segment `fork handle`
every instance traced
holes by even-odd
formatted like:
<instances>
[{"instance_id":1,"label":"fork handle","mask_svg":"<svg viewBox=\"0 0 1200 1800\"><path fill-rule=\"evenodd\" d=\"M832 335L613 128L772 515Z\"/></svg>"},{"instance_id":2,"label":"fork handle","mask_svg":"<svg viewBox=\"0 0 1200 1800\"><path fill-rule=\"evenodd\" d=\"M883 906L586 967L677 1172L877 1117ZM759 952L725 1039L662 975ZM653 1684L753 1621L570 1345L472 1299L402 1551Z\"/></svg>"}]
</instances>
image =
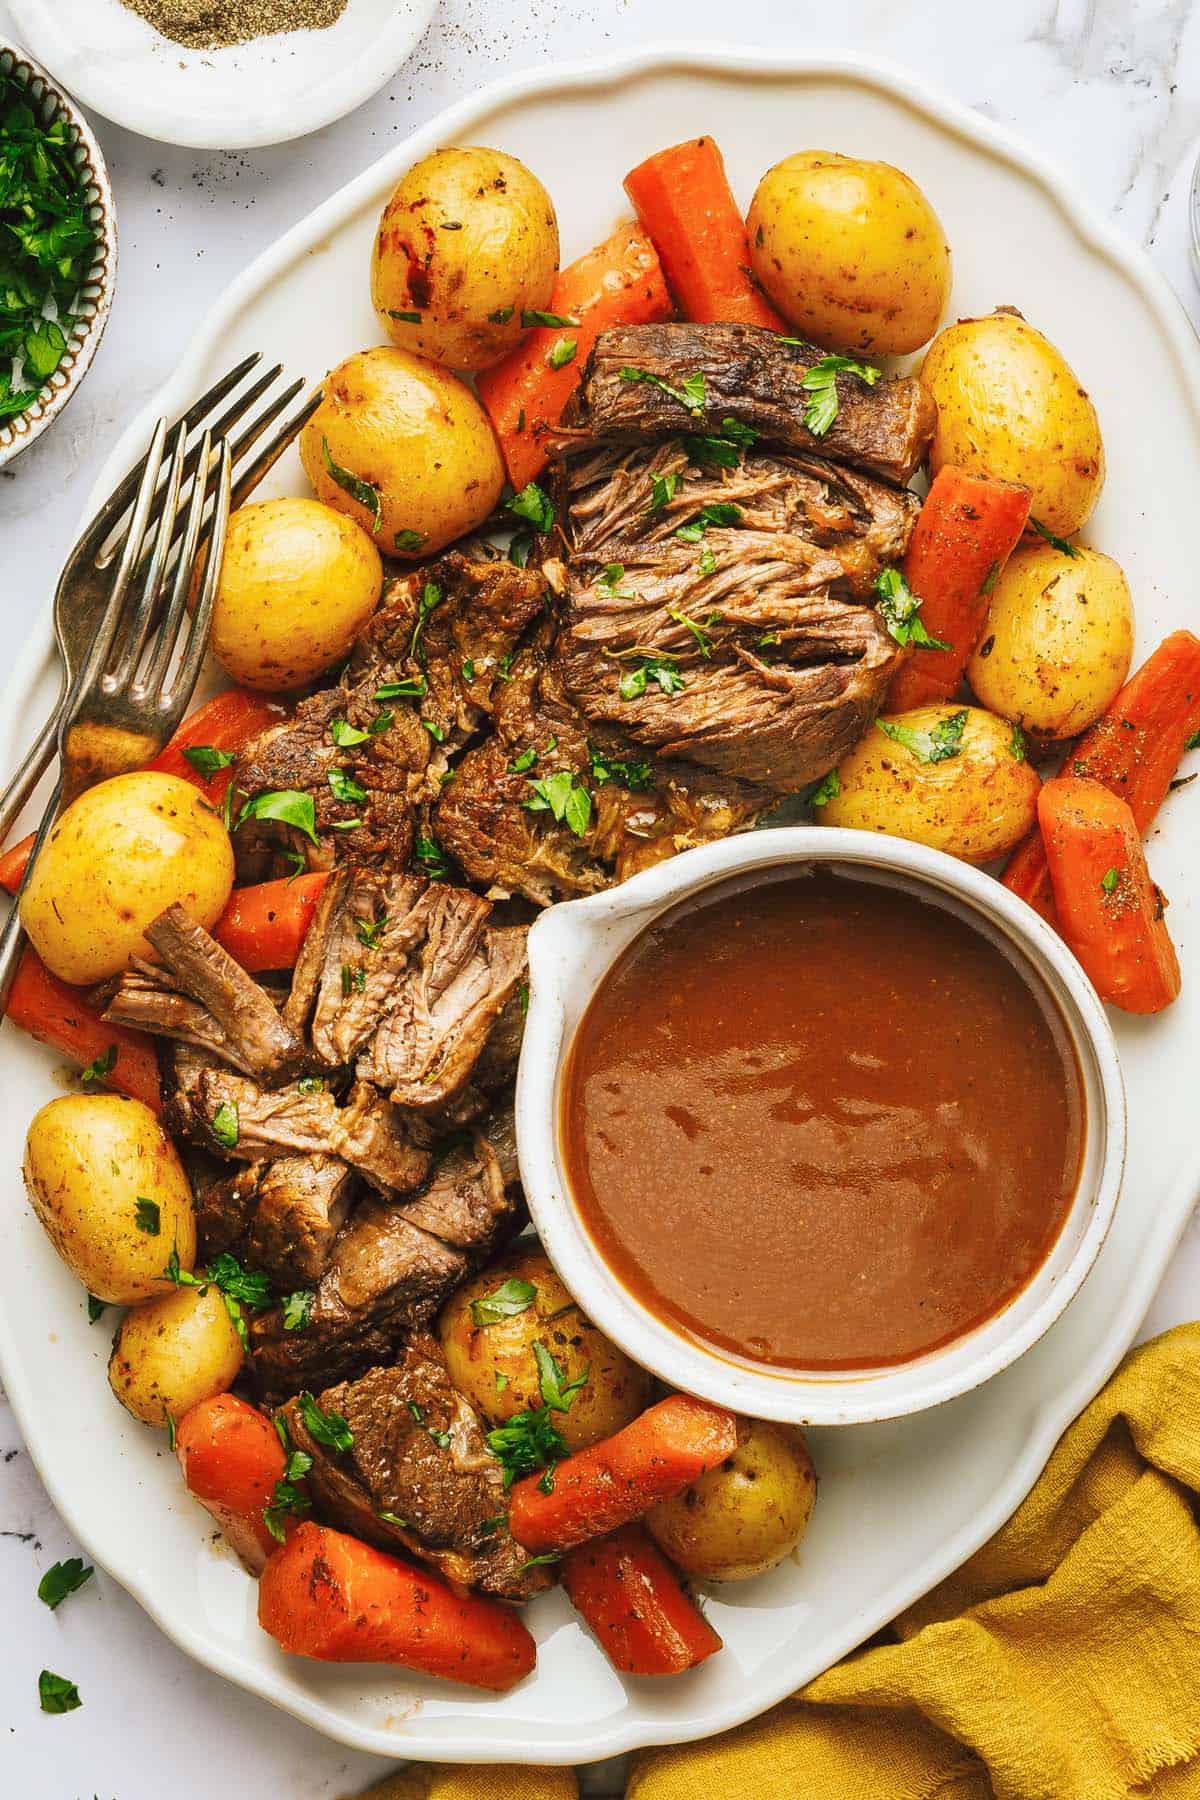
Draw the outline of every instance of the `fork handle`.
<instances>
[{"instance_id":1,"label":"fork handle","mask_svg":"<svg viewBox=\"0 0 1200 1800\"><path fill-rule=\"evenodd\" d=\"M20 900L28 884L31 873L58 814L62 793L61 775L50 797L38 828L29 859L8 916L0 933L0 1019L6 1011L9 995L23 951L25 934L20 919Z\"/></svg>"},{"instance_id":2,"label":"fork handle","mask_svg":"<svg viewBox=\"0 0 1200 1800\"><path fill-rule=\"evenodd\" d=\"M69 699L65 682L57 702L0 798L0 846L6 844L21 811L54 756L59 732Z\"/></svg>"}]
</instances>

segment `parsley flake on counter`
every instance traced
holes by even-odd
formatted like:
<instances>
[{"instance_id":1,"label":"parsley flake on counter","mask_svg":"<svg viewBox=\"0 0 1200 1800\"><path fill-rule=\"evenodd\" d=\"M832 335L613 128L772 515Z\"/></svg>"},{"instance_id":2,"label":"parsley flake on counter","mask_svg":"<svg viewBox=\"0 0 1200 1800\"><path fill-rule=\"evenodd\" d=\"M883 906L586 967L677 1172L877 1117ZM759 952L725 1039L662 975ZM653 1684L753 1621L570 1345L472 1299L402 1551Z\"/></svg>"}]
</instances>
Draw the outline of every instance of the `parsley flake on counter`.
<instances>
[{"instance_id":1,"label":"parsley flake on counter","mask_svg":"<svg viewBox=\"0 0 1200 1800\"><path fill-rule=\"evenodd\" d=\"M93 1324L99 1320L107 1309L108 1303L98 1299L95 1295L88 1293L86 1297L87 1312L89 1324Z\"/></svg>"},{"instance_id":2,"label":"parsley flake on counter","mask_svg":"<svg viewBox=\"0 0 1200 1800\"><path fill-rule=\"evenodd\" d=\"M78 1557L56 1562L43 1575L37 1587L37 1597L52 1611L57 1609L64 1600L84 1586L94 1573L93 1566L83 1564L82 1559Z\"/></svg>"},{"instance_id":3,"label":"parsley flake on counter","mask_svg":"<svg viewBox=\"0 0 1200 1800\"><path fill-rule=\"evenodd\" d=\"M678 660L673 656L654 655L638 657L636 664L622 675L619 684L619 692L622 699L629 700L638 698L646 693L649 682L653 681L665 695L669 696L683 690L686 684L679 672Z\"/></svg>"},{"instance_id":4,"label":"parsley flake on counter","mask_svg":"<svg viewBox=\"0 0 1200 1800\"><path fill-rule=\"evenodd\" d=\"M83 1704L76 1684L63 1677L44 1668L39 1674L38 1687L40 1707L43 1712L49 1714L64 1714L78 1708Z\"/></svg>"},{"instance_id":5,"label":"parsley flake on counter","mask_svg":"<svg viewBox=\"0 0 1200 1800\"><path fill-rule=\"evenodd\" d=\"M138 1229L148 1235L156 1236L160 1234L160 1208L157 1203L147 1198L138 1196L135 1203L135 1222Z\"/></svg>"},{"instance_id":6,"label":"parsley flake on counter","mask_svg":"<svg viewBox=\"0 0 1200 1800\"><path fill-rule=\"evenodd\" d=\"M489 1295L472 1301L470 1307L473 1322L480 1327L486 1327L518 1315L528 1309L535 1301L538 1290L534 1284L518 1277L511 1277Z\"/></svg>"},{"instance_id":7,"label":"parsley flake on counter","mask_svg":"<svg viewBox=\"0 0 1200 1800\"><path fill-rule=\"evenodd\" d=\"M334 460L327 437L322 436L322 456L326 470L336 484L340 488L370 513L372 518L372 533L379 534L382 516L382 500L380 490L375 484L361 478Z\"/></svg>"},{"instance_id":8,"label":"parsley flake on counter","mask_svg":"<svg viewBox=\"0 0 1200 1800\"><path fill-rule=\"evenodd\" d=\"M193 768L207 779L219 771L230 766L235 760L235 753L205 745L198 745L185 748L183 753L186 759Z\"/></svg>"},{"instance_id":9,"label":"parsley flake on counter","mask_svg":"<svg viewBox=\"0 0 1200 1800\"><path fill-rule=\"evenodd\" d=\"M238 816L235 829L239 829L250 819L280 822L298 830L315 844L319 842L316 832L315 803L312 794L303 791L286 789L267 792L245 801Z\"/></svg>"},{"instance_id":10,"label":"parsley flake on counter","mask_svg":"<svg viewBox=\"0 0 1200 1800\"><path fill-rule=\"evenodd\" d=\"M889 565L880 571L873 584L880 614L891 636L900 646L949 651L951 645L930 635L920 616L922 601L912 590L906 578L898 568Z\"/></svg>"},{"instance_id":11,"label":"parsley flake on counter","mask_svg":"<svg viewBox=\"0 0 1200 1800\"><path fill-rule=\"evenodd\" d=\"M543 534L549 533L555 524L555 511L550 499L537 483L531 481L507 503L507 510L516 516L527 521Z\"/></svg>"},{"instance_id":12,"label":"parsley flake on counter","mask_svg":"<svg viewBox=\"0 0 1200 1800\"><path fill-rule=\"evenodd\" d=\"M1031 516L1028 521L1029 528L1033 531L1059 552L1073 558L1077 558L1080 554L1080 548L1062 537L1055 534L1044 524Z\"/></svg>"},{"instance_id":13,"label":"parsley flake on counter","mask_svg":"<svg viewBox=\"0 0 1200 1800\"><path fill-rule=\"evenodd\" d=\"M306 1390L300 1394L298 1402L302 1419L306 1429L314 1440L338 1453L348 1451L353 1445L353 1434L345 1418L336 1412L324 1412L310 1392Z\"/></svg>"},{"instance_id":14,"label":"parsley flake on counter","mask_svg":"<svg viewBox=\"0 0 1200 1800\"><path fill-rule=\"evenodd\" d=\"M968 713L963 709L940 721L929 731L919 730L880 718L876 718L876 724L885 734L908 750L918 760L925 763L939 763L960 754Z\"/></svg>"},{"instance_id":15,"label":"parsley flake on counter","mask_svg":"<svg viewBox=\"0 0 1200 1800\"><path fill-rule=\"evenodd\" d=\"M118 1057L118 1047L114 1043L81 1071L79 1079L84 1084L102 1081L115 1068Z\"/></svg>"},{"instance_id":16,"label":"parsley flake on counter","mask_svg":"<svg viewBox=\"0 0 1200 1800\"><path fill-rule=\"evenodd\" d=\"M705 378L702 371L698 371L684 378L678 387L648 370L626 366L619 369L619 379L629 383L643 383L654 387L668 396L696 417L702 416L707 401Z\"/></svg>"}]
</instances>

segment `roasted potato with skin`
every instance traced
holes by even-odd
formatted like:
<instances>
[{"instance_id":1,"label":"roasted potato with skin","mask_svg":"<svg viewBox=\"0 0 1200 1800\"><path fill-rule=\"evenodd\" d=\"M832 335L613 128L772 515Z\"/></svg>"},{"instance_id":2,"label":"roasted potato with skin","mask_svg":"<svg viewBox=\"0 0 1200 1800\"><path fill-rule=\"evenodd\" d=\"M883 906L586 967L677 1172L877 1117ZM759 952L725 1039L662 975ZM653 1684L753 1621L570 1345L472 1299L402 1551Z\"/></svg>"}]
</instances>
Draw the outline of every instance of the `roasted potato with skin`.
<instances>
[{"instance_id":1,"label":"roasted potato with skin","mask_svg":"<svg viewBox=\"0 0 1200 1800\"><path fill-rule=\"evenodd\" d=\"M327 377L323 402L300 436L300 458L319 500L358 522L385 556L424 557L483 524L498 501L505 477L497 440L480 403L463 381L443 368L395 347L380 347L352 355Z\"/></svg>"},{"instance_id":2,"label":"roasted potato with skin","mask_svg":"<svg viewBox=\"0 0 1200 1800\"><path fill-rule=\"evenodd\" d=\"M21 919L32 944L52 973L73 986L96 984L125 969L133 956L154 957L143 931L166 907L177 901L206 929L214 924L228 902L234 878L234 856L228 831L198 789L181 778L150 770L113 777L84 792L68 807L52 829L21 900Z\"/></svg>"},{"instance_id":3,"label":"roasted potato with skin","mask_svg":"<svg viewBox=\"0 0 1200 1800\"><path fill-rule=\"evenodd\" d=\"M559 261L559 233L553 204L541 183L519 159L492 149L466 147L440 149L418 162L401 180L383 212L374 247L371 270L372 299L384 330L396 345L449 367L474 372L491 366L513 349L523 334L522 313L549 308Z\"/></svg>"},{"instance_id":4,"label":"roasted potato with skin","mask_svg":"<svg viewBox=\"0 0 1200 1800\"><path fill-rule=\"evenodd\" d=\"M1022 735L1011 723L979 708L942 703L878 719L837 770L839 792L820 808L818 817L824 824L879 832L926 844L972 863L985 863L1011 850L1035 825L1040 778L1026 760Z\"/></svg>"},{"instance_id":5,"label":"roasted potato with skin","mask_svg":"<svg viewBox=\"0 0 1200 1800\"><path fill-rule=\"evenodd\" d=\"M109 1384L116 1398L140 1421L157 1426L182 1418L195 1404L230 1389L245 1360L243 1348L220 1291L211 1285L203 1289L183 1287L129 1310L118 1329L108 1367Z\"/></svg>"},{"instance_id":6,"label":"roasted potato with skin","mask_svg":"<svg viewBox=\"0 0 1200 1800\"><path fill-rule=\"evenodd\" d=\"M566 1411L552 1415L570 1450L577 1451L621 1429L645 1409L650 1396L651 1378L585 1318L540 1248L518 1249L462 1286L444 1306L436 1328L452 1381L492 1425L502 1424L518 1412L538 1409L543 1403L534 1345L538 1341L553 1355L569 1383L588 1370L588 1378ZM490 1298L494 1309L515 1305L525 1296L528 1300L522 1309L483 1325L472 1312L473 1302L485 1318ZM527 1298L524 1286L503 1293L508 1282L533 1287L537 1293Z\"/></svg>"},{"instance_id":7,"label":"roasted potato with skin","mask_svg":"<svg viewBox=\"0 0 1200 1800\"><path fill-rule=\"evenodd\" d=\"M961 320L942 331L928 350L919 377L937 404L937 423L929 454L929 474L950 463L975 474L1023 483L1032 493L1031 516L1055 534L1066 538L1079 529L1092 513L1104 482L1105 458L1097 413L1079 379L1055 346L1013 308L999 308L987 317Z\"/></svg>"},{"instance_id":8,"label":"roasted potato with skin","mask_svg":"<svg viewBox=\"0 0 1200 1800\"><path fill-rule=\"evenodd\" d=\"M284 692L312 682L347 653L379 602L383 580L382 560L372 538L347 515L306 497L282 497L241 507L231 518L212 624L210 650L236 683L267 693Z\"/></svg>"},{"instance_id":9,"label":"roasted potato with skin","mask_svg":"<svg viewBox=\"0 0 1200 1800\"><path fill-rule=\"evenodd\" d=\"M104 1093L60 1097L41 1108L28 1127L23 1166L24 1179L34 1210L60 1256L83 1287L103 1302L128 1305L171 1289L165 1272L172 1250L177 1253L181 1268L191 1271L197 1247L192 1192L177 1152L153 1113L142 1102Z\"/></svg>"},{"instance_id":10,"label":"roasted potato with skin","mask_svg":"<svg viewBox=\"0 0 1200 1800\"><path fill-rule=\"evenodd\" d=\"M729 1458L676 1497L652 1508L643 1521L654 1540L685 1575L695 1580L730 1581L751 1578L772 1569L794 1550L808 1527L815 1499L816 1478L806 1441L799 1427L763 1421L742 1421L737 1448Z\"/></svg>"},{"instance_id":11,"label":"roasted potato with skin","mask_svg":"<svg viewBox=\"0 0 1200 1800\"><path fill-rule=\"evenodd\" d=\"M992 593L987 629L966 670L973 691L984 705L1044 740L1073 737L1094 723L1106 710L1127 677L1133 651L1134 617L1129 586L1118 564L1100 551L1079 547L1072 557L1043 542L1020 547L1007 562Z\"/></svg>"},{"instance_id":12,"label":"roasted potato with skin","mask_svg":"<svg viewBox=\"0 0 1200 1800\"><path fill-rule=\"evenodd\" d=\"M813 149L790 156L767 172L758 185L747 220L753 273L777 308L796 329L820 346L857 355L887 355L915 351L935 333L948 299L951 282L950 252L940 221L922 190L903 172L889 164Z\"/></svg>"}]
</instances>

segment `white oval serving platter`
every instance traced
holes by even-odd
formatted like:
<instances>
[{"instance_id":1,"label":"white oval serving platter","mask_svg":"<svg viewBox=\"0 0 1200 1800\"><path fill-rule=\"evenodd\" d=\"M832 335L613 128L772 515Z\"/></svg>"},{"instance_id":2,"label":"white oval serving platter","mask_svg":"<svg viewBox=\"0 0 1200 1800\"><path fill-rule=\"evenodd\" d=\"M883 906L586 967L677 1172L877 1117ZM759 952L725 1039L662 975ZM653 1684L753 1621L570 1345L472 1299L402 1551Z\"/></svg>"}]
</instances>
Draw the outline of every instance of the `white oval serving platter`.
<instances>
[{"instance_id":1,"label":"white oval serving platter","mask_svg":"<svg viewBox=\"0 0 1200 1800\"><path fill-rule=\"evenodd\" d=\"M18 1166L26 1120L55 1089L52 1057L11 1031L4 1039L3 1207L0 1211L0 1362L21 1427L53 1500L81 1544L196 1659L337 1739L384 1756L570 1763L709 1734L753 1716L855 1646L957 1565L995 1530L1030 1488L1062 1429L1103 1383L1134 1335L1200 1189L1193 1074L1200 1031L1200 935L1193 928L1200 855L1192 792L1169 799L1148 846L1153 871L1167 893L1184 972L1183 998L1160 1020L1117 1022L1129 1098L1130 1150L1125 1190L1105 1247L1081 1293L1039 1346L976 1392L917 1417L812 1433L821 1495L799 1559L757 1581L713 1593L708 1607L727 1649L679 1682L622 1682L556 1592L531 1611L541 1653L535 1676L500 1700L378 1668L327 1667L284 1658L255 1625L255 1586L212 1538L211 1523L187 1497L163 1439L120 1412L105 1387L108 1322L88 1327L82 1296L54 1255L23 1197ZM1098 404L1109 453L1108 486L1087 535L1125 565L1137 600L1139 660L1167 631L1190 623L1196 570L1188 532L1200 455L1200 351L1171 293L1140 254L1078 204L1058 175L989 122L933 95L901 71L862 61L671 47L507 81L445 113L332 199L267 253L233 286L150 411L176 413L241 352L260 347L313 377L377 336L366 277L375 218L395 180L414 158L448 141L490 143L518 154L547 180L558 207L567 257L598 241L624 213L621 175L651 150L715 128L742 201L771 162L803 146L834 148L892 160L921 182L944 221L956 258L951 316L1014 303L1061 345ZM12 765L53 682L48 614L8 685L0 720L0 764ZM149 428L143 417L109 459L94 502L135 457ZM294 461L274 475L277 487L302 487Z\"/></svg>"}]
</instances>

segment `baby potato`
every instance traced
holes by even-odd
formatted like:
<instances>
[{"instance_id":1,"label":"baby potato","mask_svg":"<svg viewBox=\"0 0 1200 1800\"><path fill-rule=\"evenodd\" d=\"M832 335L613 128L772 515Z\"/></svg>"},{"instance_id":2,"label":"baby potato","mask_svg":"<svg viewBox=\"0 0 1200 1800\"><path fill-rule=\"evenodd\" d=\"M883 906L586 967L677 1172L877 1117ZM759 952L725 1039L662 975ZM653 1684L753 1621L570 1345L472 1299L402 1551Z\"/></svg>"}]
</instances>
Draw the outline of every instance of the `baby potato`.
<instances>
[{"instance_id":1,"label":"baby potato","mask_svg":"<svg viewBox=\"0 0 1200 1800\"><path fill-rule=\"evenodd\" d=\"M107 1093L59 1097L41 1108L28 1127L23 1164L24 1179L34 1210L59 1254L80 1283L100 1301L127 1305L171 1289L163 1274L174 1249L184 1270L191 1270L196 1252L196 1232L191 1188L174 1146L151 1111L142 1102Z\"/></svg>"},{"instance_id":2,"label":"baby potato","mask_svg":"<svg viewBox=\"0 0 1200 1800\"><path fill-rule=\"evenodd\" d=\"M1031 515L1056 535L1067 537L1079 529L1092 513L1104 482L1105 460L1098 418L1089 396L1057 348L1014 309L1004 307L983 318L961 320L942 331L927 351L919 376L937 404L937 423L929 454L930 475L949 463L976 474L1023 483L1032 493Z\"/></svg>"},{"instance_id":3,"label":"baby potato","mask_svg":"<svg viewBox=\"0 0 1200 1800\"><path fill-rule=\"evenodd\" d=\"M147 770L114 777L87 790L69 805L51 831L21 901L21 920L35 949L55 976L72 985L96 984L125 969L133 956L154 956L143 930L168 906L177 901L203 926L211 928L227 904L234 880L234 856L228 831L198 790L182 778Z\"/></svg>"},{"instance_id":4,"label":"baby potato","mask_svg":"<svg viewBox=\"0 0 1200 1800\"><path fill-rule=\"evenodd\" d=\"M840 791L819 810L822 823L894 835L934 847L972 863L986 863L1013 848L1035 824L1040 778L1026 760L1022 736L1011 724L982 709L948 703L921 707L877 720L837 769Z\"/></svg>"},{"instance_id":5,"label":"baby potato","mask_svg":"<svg viewBox=\"0 0 1200 1800\"><path fill-rule=\"evenodd\" d=\"M587 1380L574 1396L568 1410L552 1415L570 1450L580 1450L628 1425L648 1405L651 1378L586 1319L540 1248L518 1248L458 1289L440 1313L437 1332L453 1383L492 1425L502 1424L518 1412L537 1409L543 1402L534 1344L541 1343L560 1366L568 1383L588 1371ZM493 1313L524 1302L520 1311L497 1317L493 1323L479 1323L472 1307L484 1318Z\"/></svg>"},{"instance_id":6,"label":"baby potato","mask_svg":"<svg viewBox=\"0 0 1200 1800\"><path fill-rule=\"evenodd\" d=\"M524 164L512 156L484 147L443 148L422 159L402 178L383 212L373 251L371 271L372 299L384 330L396 345L449 367L474 372L492 365L513 349L523 333L522 313L549 308L559 260L559 235L554 207L544 187Z\"/></svg>"},{"instance_id":7,"label":"baby potato","mask_svg":"<svg viewBox=\"0 0 1200 1800\"><path fill-rule=\"evenodd\" d=\"M972 689L983 704L1041 739L1073 738L1103 715L1125 680L1132 657L1134 629L1133 605L1128 584L1118 564L1100 551L1079 547L1071 557L1044 542L1020 547L1003 568L991 598L987 629L966 670Z\"/></svg>"},{"instance_id":8,"label":"baby potato","mask_svg":"<svg viewBox=\"0 0 1200 1800\"><path fill-rule=\"evenodd\" d=\"M799 1428L774 1422L744 1420L734 1454L678 1496L651 1509L643 1521L654 1539L685 1575L697 1580L730 1581L755 1577L775 1567L797 1546L808 1526L816 1496L816 1478L805 1438Z\"/></svg>"},{"instance_id":9,"label":"baby potato","mask_svg":"<svg viewBox=\"0 0 1200 1800\"><path fill-rule=\"evenodd\" d=\"M499 499L505 474L496 437L478 399L459 377L400 348L385 346L361 352L345 360L327 379L323 402L300 436L301 461L320 501L355 520L369 532L384 555L427 556L483 524Z\"/></svg>"},{"instance_id":10,"label":"baby potato","mask_svg":"<svg viewBox=\"0 0 1200 1800\"><path fill-rule=\"evenodd\" d=\"M950 253L941 223L924 193L908 175L889 164L814 149L793 155L771 168L758 185L747 220L753 273L777 308L795 328L820 345L844 352L886 355L915 351L933 335L943 314L951 286Z\"/></svg>"},{"instance_id":11,"label":"baby potato","mask_svg":"<svg viewBox=\"0 0 1200 1800\"><path fill-rule=\"evenodd\" d=\"M212 623L210 649L232 678L241 685L269 693L284 692L309 683L345 656L378 604L384 579L380 555L371 537L345 514L306 497L282 497L243 506L232 515Z\"/></svg>"},{"instance_id":12,"label":"baby potato","mask_svg":"<svg viewBox=\"0 0 1200 1800\"><path fill-rule=\"evenodd\" d=\"M115 1396L132 1415L148 1425L164 1426L168 1416L177 1422L197 1403L230 1389L242 1366L245 1354L221 1293L214 1285L203 1289L184 1287L135 1307L126 1314L116 1334L108 1368L109 1384Z\"/></svg>"}]
</instances>

